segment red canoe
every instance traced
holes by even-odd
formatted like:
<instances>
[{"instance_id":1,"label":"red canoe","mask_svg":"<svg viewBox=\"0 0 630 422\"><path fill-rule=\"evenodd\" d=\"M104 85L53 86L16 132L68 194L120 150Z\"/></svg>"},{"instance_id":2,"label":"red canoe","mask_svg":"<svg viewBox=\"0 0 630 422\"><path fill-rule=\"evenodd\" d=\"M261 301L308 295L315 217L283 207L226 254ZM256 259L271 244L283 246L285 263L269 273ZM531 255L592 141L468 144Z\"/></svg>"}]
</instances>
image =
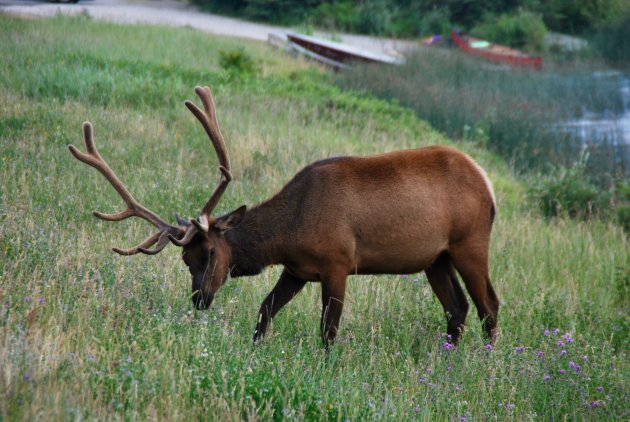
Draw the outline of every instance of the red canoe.
<instances>
[{"instance_id":1,"label":"red canoe","mask_svg":"<svg viewBox=\"0 0 630 422\"><path fill-rule=\"evenodd\" d=\"M520 51L504 46L495 44L466 35L461 34L456 31L452 31L451 35L454 42L457 46L469 54L481 57L493 62L506 63L513 66L522 67L530 67L536 69L542 69L542 57L532 56Z\"/></svg>"}]
</instances>

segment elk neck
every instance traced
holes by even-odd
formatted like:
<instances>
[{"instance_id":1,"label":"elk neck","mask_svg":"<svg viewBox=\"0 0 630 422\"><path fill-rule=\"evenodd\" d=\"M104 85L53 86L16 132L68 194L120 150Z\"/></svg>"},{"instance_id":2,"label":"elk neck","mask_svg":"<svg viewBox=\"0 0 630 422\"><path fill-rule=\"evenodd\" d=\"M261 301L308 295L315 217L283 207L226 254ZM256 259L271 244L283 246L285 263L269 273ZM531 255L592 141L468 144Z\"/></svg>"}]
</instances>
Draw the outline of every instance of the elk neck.
<instances>
[{"instance_id":1,"label":"elk neck","mask_svg":"<svg viewBox=\"0 0 630 422\"><path fill-rule=\"evenodd\" d=\"M257 206L247 211L241 223L236 227L226 232L225 237L227 242L231 249L231 268L230 275L234 277L255 275L260 273L267 266L280 263L282 259L281 253L286 235L283 228L286 224L286 209L272 199Z\"/></svg>"}]
</instances>

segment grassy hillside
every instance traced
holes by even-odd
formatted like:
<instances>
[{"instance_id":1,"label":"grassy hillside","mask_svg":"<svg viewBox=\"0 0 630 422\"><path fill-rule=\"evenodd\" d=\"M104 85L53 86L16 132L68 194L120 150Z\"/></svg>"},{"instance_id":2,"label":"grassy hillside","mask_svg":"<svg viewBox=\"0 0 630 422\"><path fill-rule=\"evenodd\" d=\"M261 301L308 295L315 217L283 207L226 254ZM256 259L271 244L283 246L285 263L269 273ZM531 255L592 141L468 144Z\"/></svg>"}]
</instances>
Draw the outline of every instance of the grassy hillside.
<instances>
[{"instance_id":1,"label":"grassy hillside","mask_svg":"<svg viewBox=\"0 0 630 422\"><path fill-rule=\"evenodd\" d=\"M499 318L500 337L493 351L486 350L474 310L460 348L443 349L445 324L439 304L423 275L351 277L338 342L328 354L323 351L318 336L320 286L312 283L279 314L268 337L257 348L250 344L258 306L279 275L280 268L270 268L259 276L228 281L207 313L192 310L189 274L173 245L157 256L119 257L110 248L134 245L151 230L145 222L106 223L92 218L91 210L122 210L121 201L100 174L72 158L65 145L81 143L81 123L89 119L94 125L95 139L103 155L137 198L165 218L196 215L218 178L216 160L199 125L182 104L196 85L209 85L214 91L219 120L228 144L235 176L217 212L229 211L242 204L253 205L277 191L299 168L316 159L345 154L367 154L439 143L452 144L401 106L333 87L324 72L255 43L214 37L188 30L106 24L83 19L22 20L0 15L0 178L0 420L108 419L229 420L252 419L351 419L425 420L571 418L614 419L628 417L630 265L628 241L620 228L595 221L543 220L522 201L523 188L500 159L472 144L458 143L487 169L498 193L499 212L492 243L491 274L502 305ZM257 71L248 77L220 67L220 52L240 48L257 61Z\"/></svg>"}]
</instances>

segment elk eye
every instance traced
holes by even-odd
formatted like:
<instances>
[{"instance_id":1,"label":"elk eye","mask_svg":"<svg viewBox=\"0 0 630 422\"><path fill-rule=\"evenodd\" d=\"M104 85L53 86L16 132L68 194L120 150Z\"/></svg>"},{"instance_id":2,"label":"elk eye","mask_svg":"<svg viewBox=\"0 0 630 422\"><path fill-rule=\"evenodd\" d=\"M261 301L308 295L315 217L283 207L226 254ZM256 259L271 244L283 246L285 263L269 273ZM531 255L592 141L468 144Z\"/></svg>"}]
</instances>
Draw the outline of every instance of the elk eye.
<instances>
[{"instance_id":1,"label":"elk eye","mask_svg":"<svg viewBox=\"0 0 630 422\"><path fill-rule=\"evenodd\" d=\"M209 251L209 255L212 256L214 256L215 252L215 248L211 248Z\"/></svg>"}]
</instances>

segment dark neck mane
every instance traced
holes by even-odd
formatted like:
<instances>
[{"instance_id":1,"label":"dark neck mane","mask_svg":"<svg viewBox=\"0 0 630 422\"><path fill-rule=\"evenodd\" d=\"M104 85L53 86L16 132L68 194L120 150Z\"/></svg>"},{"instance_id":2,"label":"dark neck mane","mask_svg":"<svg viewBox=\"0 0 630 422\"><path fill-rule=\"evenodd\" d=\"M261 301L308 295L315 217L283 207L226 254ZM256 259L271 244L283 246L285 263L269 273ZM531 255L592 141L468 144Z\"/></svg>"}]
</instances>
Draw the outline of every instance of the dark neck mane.
<instances>
[{"instance_id":1,"label":"dark neck mane","mask_svg":"<svg viewBox=\"0 0 630 422\"><path fill-rule=\"evenodd\" d=\"M235 277L259 274L267 266L281 262L281 258L279 254L281 241L284 237L282 231L286 224L285 211L273 198L247 211L241 223L236 227L226 232L225 237L231 249L231 276Z\"/></svg>"}]
</instances>

